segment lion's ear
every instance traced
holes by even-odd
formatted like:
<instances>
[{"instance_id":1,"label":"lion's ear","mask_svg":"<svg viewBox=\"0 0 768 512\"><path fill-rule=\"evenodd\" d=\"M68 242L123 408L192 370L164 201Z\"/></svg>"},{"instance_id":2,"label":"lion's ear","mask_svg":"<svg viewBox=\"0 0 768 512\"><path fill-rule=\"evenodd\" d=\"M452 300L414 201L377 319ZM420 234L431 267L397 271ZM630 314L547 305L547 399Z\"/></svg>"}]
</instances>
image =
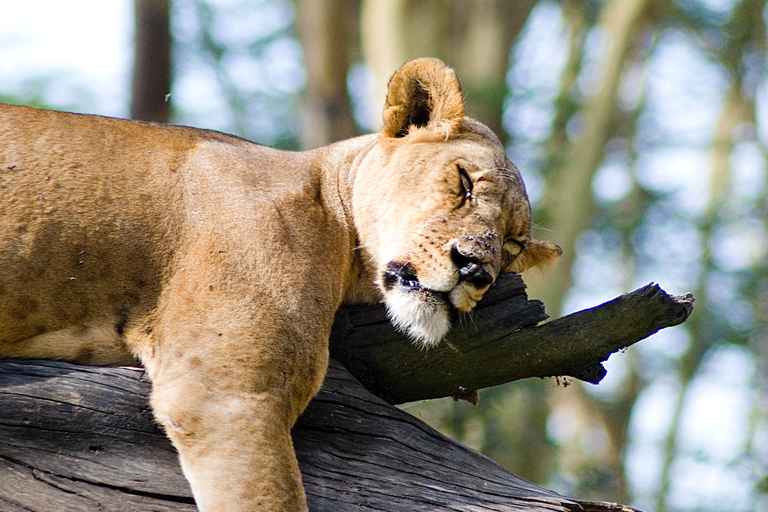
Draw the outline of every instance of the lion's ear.
<instances>
[{"instance_id":1,"label":"lion's ear","mask_svg":"<svg viewBox=\"0 0 768 512\"><path fill-rule=\"evenodd\" d=\"M464 117L464 105L459 82L454 71L438 59L423 58L408 62L397 71L390 80L383 115L382 135L391 138L400 138L415 132L428 136L432 136L437 140L445 140L458 131Z\"/></svg>"},{"instance_id":2,"label":"lion's ear","mask_svg":"<svg viewBox=\"0 0 768 512\"><path fill-rule=\"evenodd\" d=\"M510 265L505 270L519 273L523 272L533 267L543 268L555 264L563 251L559 246L551 242L534 239L527 240L524 249Z\"/></svg>"}]
</instances>

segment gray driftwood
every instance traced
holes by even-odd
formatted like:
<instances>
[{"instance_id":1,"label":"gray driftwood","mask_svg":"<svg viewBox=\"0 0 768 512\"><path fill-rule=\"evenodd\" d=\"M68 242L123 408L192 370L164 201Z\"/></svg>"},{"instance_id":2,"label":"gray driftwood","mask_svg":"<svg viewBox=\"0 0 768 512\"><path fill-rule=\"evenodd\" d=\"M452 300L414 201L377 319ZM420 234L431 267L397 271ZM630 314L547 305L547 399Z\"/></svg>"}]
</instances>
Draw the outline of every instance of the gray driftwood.
<instances>
[{"instance_id":1,"label":"gray driftwood","mask_svg":"<svg viewBox=\"0 0 768 512\"><path fill-rule=\"evenodd\" d=\"M187 484L181 474L174 450L152 418L147 399L149 385L141 369L83 367L60 362L0 360L0 511L145 511L196 510ZM340 311L332 340L332 351L377 394L392 402L446 395L472 396L472 389L530 376L570 375L596 382L605 373L600 364L608 355L664 327L685 321L692 308L693 297L670 297L653 284L598 307L535 327L545 316L540 302L527 300L521 280L511 275L501 281L441 349L418 352L389 328L381 308L351 308ZM632 510L618 505L582 502L560 496L509 473L489 459L449 439L366 390L341 364L333 362L322 390L294 428L294 441L312 511L552 511Z\"/></svg>"}]
</instances>

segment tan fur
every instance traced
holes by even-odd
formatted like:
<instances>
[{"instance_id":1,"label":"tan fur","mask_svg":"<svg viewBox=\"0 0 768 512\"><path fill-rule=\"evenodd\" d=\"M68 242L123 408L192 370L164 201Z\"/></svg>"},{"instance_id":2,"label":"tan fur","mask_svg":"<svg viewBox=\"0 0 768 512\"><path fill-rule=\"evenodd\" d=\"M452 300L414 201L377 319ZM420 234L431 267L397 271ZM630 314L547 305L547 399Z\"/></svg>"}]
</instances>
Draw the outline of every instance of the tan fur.
<instances>
[{"instance_id":1,"label":"tan fur","mask_svg":"<svg viewBox=\"0 0 768 512\"><path fill-rule=\"evenodd\" d=\"M469 311L504 267L518 271L557 258L558 247L530 238L530 210L522 180L493 133L479 123L464 117L459 85L452 70L432 59L407 63L390 81L382 132L302 153L280 152L215 132L0 105L0 357L43 357L98 364L144 363L153 384L151 407L177 449L201 511L307 510L289 430L321 385L328 360L328 340L334 313L342 301L385 301L396 325L426 346L437 343L448 328L454 311ZM468 184L458 165L471 180L471 195L461 188Z\"/></svg>"}]
</instances>

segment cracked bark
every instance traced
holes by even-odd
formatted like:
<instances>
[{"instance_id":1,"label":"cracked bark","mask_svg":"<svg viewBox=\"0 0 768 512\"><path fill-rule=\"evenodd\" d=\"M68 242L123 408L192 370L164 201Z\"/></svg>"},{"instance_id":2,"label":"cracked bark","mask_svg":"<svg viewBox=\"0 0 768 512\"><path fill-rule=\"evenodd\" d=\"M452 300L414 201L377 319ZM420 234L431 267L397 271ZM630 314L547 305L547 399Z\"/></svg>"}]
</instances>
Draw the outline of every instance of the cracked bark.
<instances>
[{"instance_id":1,"label":"cracked bark","mask_svg":"<svg viewBox=\"0 0 768 512\"><path fill-rule=\"evenodd\" d=\"M152 419L147 397L150 386L141 369L84 367L61 362L0 360L0 511L99 510L196 510L170 443ZM533 328L545 316L540 302L526 300L523 283L515 276L506 276L491 290L469 321L455 331L440 350L420 352L389 327L381 308L346 308L338 314L332 342L333 355L364 380L369 388L392 403L419 397L451 395L457 391L530 376L575 375L597 381L605 373L600 364L610 354L666 326L673 325L688 318L693 297L672 297L651 285L598 307ZM368 391L340 363L332 362L323 388L298 422L292 434L312 511L488 510L573 511L632 510L622 506L569 499L521 479L480 454L453 441Z\"/></svg>"}]
</instances>

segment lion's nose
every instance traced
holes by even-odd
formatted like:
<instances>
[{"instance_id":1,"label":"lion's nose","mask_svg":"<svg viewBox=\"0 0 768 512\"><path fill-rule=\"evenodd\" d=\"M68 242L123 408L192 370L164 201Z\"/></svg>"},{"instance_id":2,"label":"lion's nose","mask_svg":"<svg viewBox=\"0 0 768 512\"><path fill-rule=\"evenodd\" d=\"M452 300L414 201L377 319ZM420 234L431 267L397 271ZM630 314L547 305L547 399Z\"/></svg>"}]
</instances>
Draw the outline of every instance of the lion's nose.
<instances>
[{"instance_id":1,"label":"lion's nose","mask_svg":"<svg viewBox=\"0 0 768 512\"><path fill-rule=\"evenodd\" d=\"M460 252L456 245L451 250L451 258L459 273L460 281L466 281L478 288L482 288L493 283L494 279L485 269L480 261L474 258L467 256Z\"/></svg>"}]
</instances>

